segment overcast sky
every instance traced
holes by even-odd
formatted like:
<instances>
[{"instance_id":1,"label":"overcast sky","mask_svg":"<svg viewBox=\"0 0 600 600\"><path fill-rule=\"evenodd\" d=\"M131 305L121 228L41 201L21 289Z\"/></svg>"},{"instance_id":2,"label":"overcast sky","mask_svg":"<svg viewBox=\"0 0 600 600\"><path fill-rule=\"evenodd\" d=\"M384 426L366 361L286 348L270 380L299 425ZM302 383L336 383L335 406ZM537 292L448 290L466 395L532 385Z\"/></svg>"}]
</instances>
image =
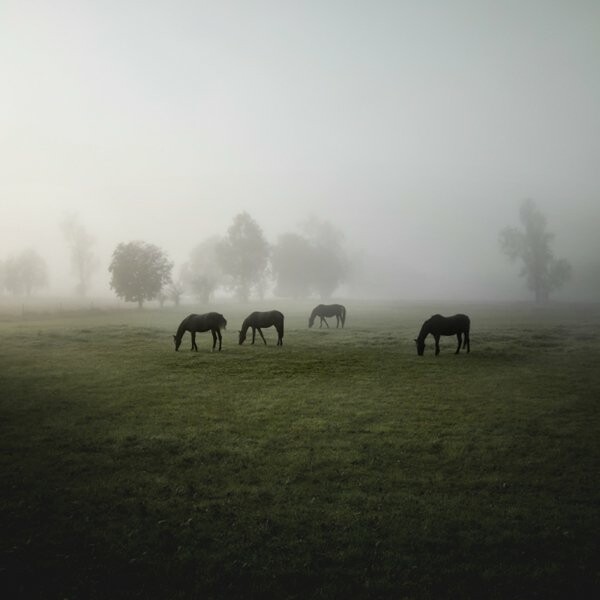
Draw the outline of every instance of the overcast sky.
<instances>
[{"instance_id":1,"label":"overcast sky","mask_svg":"<svg viewBox=\"0 0 600 600\"><path fill-rule=\"evenodd\" d=\"M518 224L518 207L523 198L532 198L548 217L549 230L556 232L555 251L578 265L600 263L600 3L596 0L315 1L89 0L0 0L0 259L32 246L47 257L55 281L69 281L59 222L65 213L75 213L96 239L104 273L117 242L141 239L162 246L179 265L196 243L213 234L224 234L237 212L248 211L273 243L282 232L295 231L310 214L330 221L344 232L350 251L394 265L399 281L383 285L401 295L420 281L423 294L488 297L517 297L525 289L517 270L499 254L497 239L501 227ZM413 282L401 279L408 268L420 274Z\"/></svg>"}]
</instances>

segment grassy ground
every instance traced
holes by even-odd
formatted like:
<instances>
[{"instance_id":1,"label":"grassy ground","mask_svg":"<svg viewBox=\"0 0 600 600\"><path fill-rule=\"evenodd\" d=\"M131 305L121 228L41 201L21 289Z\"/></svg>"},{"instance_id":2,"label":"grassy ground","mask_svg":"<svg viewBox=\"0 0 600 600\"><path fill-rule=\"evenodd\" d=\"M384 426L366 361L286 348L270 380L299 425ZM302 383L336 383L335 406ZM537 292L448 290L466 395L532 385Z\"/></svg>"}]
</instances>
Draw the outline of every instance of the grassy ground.
<instances>
[{"instance_id":1,"label":"grassy ground","mask_svg":"<svg viewBox=\"0 0 600 600\"><path fill-rule=\"evenodd\" d=\"M2 490L0 509L0 582L11 598L472 598L593 598L600 594L600 368L600 307L559 307L537 310L527 306L428 307L398 304L348 304L347 329L306 329L309 306L274 304L286 314L285 346L276 349L274 329L264 330L270 345L237 346L237 329L252 307L218 306L229 322L221 353L211 353L211 334L198 334L199 353L189 352L189 335L175 354L171 336L188 309L63 312L42 314L12 313L0 319L0 470ZM438 310L447 314L461 309L472 316L471 354L454 355L454 339L443 338L441 354L434 358L431 341L424 357L417 357L413 341L423 320Z\"/></svg>"}]
</instances>

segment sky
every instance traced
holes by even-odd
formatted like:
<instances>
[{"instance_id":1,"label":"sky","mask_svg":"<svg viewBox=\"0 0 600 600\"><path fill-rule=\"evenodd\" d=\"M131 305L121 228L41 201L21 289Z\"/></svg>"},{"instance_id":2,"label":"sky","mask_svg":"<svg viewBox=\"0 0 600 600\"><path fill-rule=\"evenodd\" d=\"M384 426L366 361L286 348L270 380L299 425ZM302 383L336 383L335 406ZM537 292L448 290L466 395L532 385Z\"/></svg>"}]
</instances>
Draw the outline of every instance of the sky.
<instances>
[{"instance_id":1,"label":"sky","mask_svg":"<svg viewBox=\"0 0 600 600\"><path fill-rule=\"evenodd\" d=\"M556 254L575 265L574 282L562 294L600 300L600 292L584 285L585 273L600 273L600 3L594 0L319 1L51 0L0 0L0 260L32 246L48 260L51 292L77 284L69 274L68 253L59 225L64 216L73 213L94 237L101 266L95 284L106 290L110 255L118 243L140 239L161 246L179 267L196 244L215 234L224 235L236 214L247 210L273 244L281 233L297 231L311 215L329 221L343 232L349 254L369 267L371 291L355 287L346 293L390 295L397 298L528 299L524 282L498 249L498 233L505 225L518 226L518 207L525 198L532 198L548 219Z\"/></svg>"}]
</instances>

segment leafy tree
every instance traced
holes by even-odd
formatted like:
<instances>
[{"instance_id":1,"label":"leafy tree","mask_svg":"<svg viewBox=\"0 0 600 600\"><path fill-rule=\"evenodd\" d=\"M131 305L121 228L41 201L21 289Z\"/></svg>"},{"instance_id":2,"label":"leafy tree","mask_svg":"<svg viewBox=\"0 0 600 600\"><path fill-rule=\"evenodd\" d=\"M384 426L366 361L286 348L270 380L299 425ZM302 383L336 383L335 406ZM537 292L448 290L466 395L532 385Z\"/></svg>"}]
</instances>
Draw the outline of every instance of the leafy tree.
<instances>
[{"instance_id":1,"label":"leafy tree","mask_svg":"<svg viewBox=\"0 0 600 600\"><path fill-rule=\"evenodd\" d=\"M180 282L173 282L167 289L167 297L176 305L174 306L179 306L184 290L184 285Z\"/></svg>"},{"instance_id":2,"label":"leafy tree","mask_svg":"<svg viewBox=\"0 0 600 600\"><path fill-rule=\"evenodd\" d=\"M6 260L4 266L4 287L11 293L15 295L25 294L29 297L34 289L44 287L48 283L47 266L43 258L34 249L29 249L24 251L16 257L11 257Z\"/></svg>"},{"instance_id":3,"label":"leafy tree","mask_svg":"<svg viewBox=\"0 0 600 600\"><path fill-rule=\"evenodd\" d=\"M71 252L71 256L72 268L77 278L78 282L76 289L79 295L85 296L89 289L91 275L98 268L98 262L92 250L95 240L85 229L76 216L70 215L65 218L61 224L61 228Z\"/></svg>"},{"instance_id":4,"label":"leafy tree","mask_svg":"<svg viewBox=\"0 0 600 600\"><path fill-rule=\"evenodd\" d=\"M312 247L312 254L308 264L311 274L312 285L322 299L329 299L338 286L345 281L348 273L348 263L343 246L344 235L328 222L313 217L306 222L304 228Z\"/></svg>"},{"instance_id":5,"label":"leafy tree","mask_svg":"<svg viewBox=\"0 0 600 600\"><path fill-rule=\"evenodd\" d=\"M301 298L307 297L311 292L313 265L315 259L314 250L309 241L304 237L295 233L287 233L280 236L277 243L273 248L271 258L272 273L276 281L275 294L282 297Z\"/></svg>"},{"instance_id":6,"label":"leafy tree","mask_svg":"<svg viewBox=\"0 0 600 600\"><path fill-rule=\"evenodd\" d=\"M228 230L228 234L217 246L217 256L224 273L231 277L231 286L240 300L248 300L253 286L261 296L265 283L270 249L261 229L248 213L244 212L237 215Z\"/></svg>"},{"instance_id":7,"label":"leafy tree","mask_svg":"<svg viewBox=\"0 0 600 600\"><path fill-rule=\"evenodd\" d=\"M523 264L520 275L526 277L528 287L534 294L536 302L540 303L548 301L550 292L563 286L571 276L571 265L564 259L555 258L551 249L551 243L554 238L554 234L547 232L545 217L532 200L525 200L521 205L519 215L523 230L512 227L506 227L500 232L499 243L502 251L512 263L519 259Z\"/></svg>"},{"instance_id":8,"label":"leafy tree","mask_svg":"<svg viewBox=\"0 0 600 600\"><path fill-rule=\"evenodd\" d=\"M181 273L181 279L183 284L193 292L204 304L208 304L218 286L221 285L223 278L223 271L218 256L218 246L221 241L220 237L211 237L196 245L191 252L189 260L184 264Z\"/></svg>"},{"instance_id":9,"label":"leafy tree","mask_svg":"<svg viewBox=\"0 0 600 600\"><path fill-rule=\"evenodd\" d=\"M137 302L141 309L144 302L158 297L164 285L170 283L173 264L162 250L156 246L142 241L135 241L126 244L122 243L118 245L113 254L111 263L108 270L112 274L110 285L117 295L126 301Z\"/></svg>"}]
</instances>

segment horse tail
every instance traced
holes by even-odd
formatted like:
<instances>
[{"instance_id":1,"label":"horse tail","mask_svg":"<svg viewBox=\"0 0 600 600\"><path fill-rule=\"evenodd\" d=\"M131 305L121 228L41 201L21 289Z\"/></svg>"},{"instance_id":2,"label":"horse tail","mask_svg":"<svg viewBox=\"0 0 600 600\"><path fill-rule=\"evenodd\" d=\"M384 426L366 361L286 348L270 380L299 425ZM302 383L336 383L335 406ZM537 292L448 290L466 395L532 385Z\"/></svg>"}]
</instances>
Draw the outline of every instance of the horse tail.
<instances>
[{"instance_id":1,"label":"horse tail","mask_svg":"<svg viewBox=\"0 0 600 600\"><path fill-rule=\"evenodd\" d=\"M345 306L341 305L341 315L342 328L343 328L345 324L346 314L346 310Z\"/></svg>"},{"instance_id":2,"label":"horse tail","mask_svg":"<svg viewBox=\"0 0 600 600\"><path fill-rule=\"evenodd\" d=\"M227 325L227 321L221 313L220 318L220 326L224 329L226 329Z\"/></svg>"}]
</instances>

